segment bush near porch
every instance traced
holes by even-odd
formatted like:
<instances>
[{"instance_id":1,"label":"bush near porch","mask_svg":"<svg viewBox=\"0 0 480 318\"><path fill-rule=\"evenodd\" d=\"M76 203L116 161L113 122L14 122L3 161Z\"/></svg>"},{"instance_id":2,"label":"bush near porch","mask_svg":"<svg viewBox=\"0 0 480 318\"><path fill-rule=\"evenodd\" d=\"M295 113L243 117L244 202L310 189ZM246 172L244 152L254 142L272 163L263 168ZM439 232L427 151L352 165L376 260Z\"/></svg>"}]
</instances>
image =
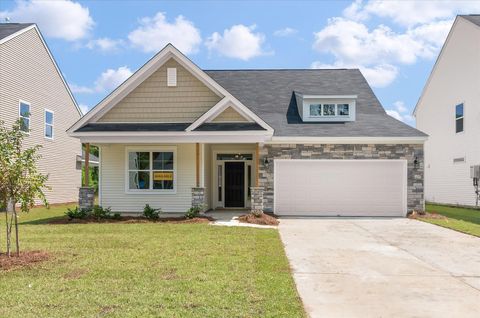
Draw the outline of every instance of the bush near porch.
<instances>
[{"instance_id":1,"label":"bush near porch","mask_svg":"<svg viewBox=\"0 0 480 318\"><path fill-rule=\"evenodd\" d=\"M203 224L172 224L150 223L120 224L45 224L55 218L63 218L67 207L75 206L56 205L49 210L35 207L29 214L21 214L23 250L43 250L53 254L53 259L36 264L30 268L21 268L6 272L0 269L0 292L3 296L0 317L88 317L92 316L121 317L306 317L295 288L286 257L277 231L272 229L259 229L239 227L222 227Z\"/></svg>"}]
</instances>

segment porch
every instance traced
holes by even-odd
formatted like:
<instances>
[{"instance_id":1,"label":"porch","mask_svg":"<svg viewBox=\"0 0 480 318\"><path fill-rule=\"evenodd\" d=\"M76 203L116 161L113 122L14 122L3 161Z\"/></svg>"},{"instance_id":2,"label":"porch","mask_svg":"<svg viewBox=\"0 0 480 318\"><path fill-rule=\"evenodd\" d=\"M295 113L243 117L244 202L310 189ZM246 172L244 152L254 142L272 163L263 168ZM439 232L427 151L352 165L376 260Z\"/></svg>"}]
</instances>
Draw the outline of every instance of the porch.
<instances>
[{"instance_id":1,"label":"porch","mask_svg":"<svg viewBox=\"0 0 480 318\"><path fill-rule=\"evenodd\" d=\"M254 209L261 209L262 199L258 197L259 174L260 166L260 143L205 143L143 144L97 143L100 151L99 176L99 204L105 207L111 207L114 212L141 213L146 203L155 208L161 208L163 212L183 213L192 206L202 206L205 211L229 213ZM84 186L79 192L88 190L88 180L84 180ZM88 204L87 200L83 194L83 203Z\"/></svg>"}]
</instances>

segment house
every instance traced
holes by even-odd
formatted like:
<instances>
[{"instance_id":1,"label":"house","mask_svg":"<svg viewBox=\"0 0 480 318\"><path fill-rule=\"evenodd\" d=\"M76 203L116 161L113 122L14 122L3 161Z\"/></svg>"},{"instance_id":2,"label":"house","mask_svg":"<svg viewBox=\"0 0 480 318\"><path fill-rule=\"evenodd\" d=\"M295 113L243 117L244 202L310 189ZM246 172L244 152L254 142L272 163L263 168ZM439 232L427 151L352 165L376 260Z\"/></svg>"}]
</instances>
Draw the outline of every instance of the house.
<instances>
[{"instance_id":1,"label":"house","mask_svg":"<svg viewBox=\"0 0 480 318\"><path fill-rule=\"evenodd\" d=\"M78 139L69 137L66 130L81 117L81 113L61 73L38 28L35 24L6 23L0 25L0 119L9 127L21 118L26 135L25 142L26 147L37 145L43 146L39 152L42 157L38 163L38 167L41 172L49 175L47 185L52 188L45 191L46 196L49 203L73 202L77 200L81 179L81 169L76 168L76 156L81 154L81 144Z\"/></svg>"},{"instance_id":2,"label":"house","mask_svg":"<svg viewBox=\"0 0 480 318\"><path fill-rule=\"evenodd\" d=\"M203 204L206 209L260 209L282 215L405 216L408 211L423 209L423 143L427 138L425 134L387 115L358 69L313 70L202 70L175 48L169 44L68 130L70 135L100 148L99 204L120 212L140 212L147 203L166 212L184 212L193 205ZM81 204L90 204L83 194Z\"/></svg>"},{"instance_id":3,"label":"house","mask_svg":"<svg viewBox=\"0 0 480 318\"><path fill-rule=\"evenodd\" d=\"M416 118L417 128L428 134L429 138L425 145L425 197L427 201L439 203L472 206L476 205L476 197L470 173L470 167L474 165L480 165L480 19L480 15L459 15L455 20L449 34L423 90L415 109L414 114Z\"/></svg>"}]
</instances>

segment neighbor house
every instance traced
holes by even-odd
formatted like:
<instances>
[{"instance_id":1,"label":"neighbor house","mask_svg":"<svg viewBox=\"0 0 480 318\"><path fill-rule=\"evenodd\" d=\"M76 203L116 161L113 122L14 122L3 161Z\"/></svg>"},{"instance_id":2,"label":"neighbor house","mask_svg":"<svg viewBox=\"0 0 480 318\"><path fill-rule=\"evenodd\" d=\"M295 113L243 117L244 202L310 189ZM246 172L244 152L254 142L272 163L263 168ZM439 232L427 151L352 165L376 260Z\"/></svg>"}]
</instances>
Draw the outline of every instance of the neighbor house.
<instances>
[{"instance_id":1,"label":"neighbor house","mask_svg":"<svg viewBox=\"0 0 480 318\"><path fill-rule=\"evenodd\" d=\"M25 146L30 147L36 145L42 146L39 152L42 157L38 163L38 167L41 172L49 176L47 184L51 189L44 190L49 203L73 202L77 200L81 179L81 166L77 169L77 155L81 155L81 144L78 139L67 136L66 130L81 117L81 113L61 73L38 28L35 24L4 23L0 25L0 120L5 122L8 128L20 119L26 135L25 140Z\"/></svg>"},{"instance_id":2,"label":"neighbor house","mask_svg":"<svg viewBox=\"0 0 480 318\"><path fill-rule=\"evenodd\" d=\"M480 15L462 15L457 17L430 75L414 112L418 128L428 134L429 138L425 145L425 197L427 201L449 204L472 206L476 204L476 197L470 173L470 167L474 165L480 165Z\"/></svg>"},{"instance_id":3,"label":"neighbor house","mask_svg":"<svg viewBox=\"0 0 480 318\"><path fill-rule=\"evenodd\" d=\"M280 215L403 216L409 211L423 209L423 144L426 139L425 134L387 115L359 70L355 69L293 70L202 70L171 45L168 45L69 129L69 135L100 147L99 204L120 212L140 212L147 203L166 212L185 212L189 207L201 204L207 209L260 209Z\"/></svg>"}]
</instances>

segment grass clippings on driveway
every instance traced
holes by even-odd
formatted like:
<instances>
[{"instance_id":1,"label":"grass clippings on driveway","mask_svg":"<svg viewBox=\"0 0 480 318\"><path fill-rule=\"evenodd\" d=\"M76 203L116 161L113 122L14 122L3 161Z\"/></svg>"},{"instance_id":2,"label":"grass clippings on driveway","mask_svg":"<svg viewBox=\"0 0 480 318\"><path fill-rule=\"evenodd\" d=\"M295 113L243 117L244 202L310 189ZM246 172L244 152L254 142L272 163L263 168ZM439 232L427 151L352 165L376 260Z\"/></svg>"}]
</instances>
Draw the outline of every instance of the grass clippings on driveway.
<instances>
[{"instance_id":1,"label":"grass clippings on driveway","mask_svg":"<svg viewBox=\"0 0 480 318\"><path fill-rule=\"evenodd\" d=\"M446 218L441 218L419 217L420 220L469 234L480 237L480 210L456 207L451 207L442 205L426 204L426 212L443 215Z\"/></svg>"},{"instance_id":2,"label":"grass clippings on driveway","mask_svg":"<svg viewBox=\"0 0 480 318\"><path fill-rule=\"evenodd\" d=\"M301 302L297 294L280 238L277 230L239 227L217 227L204 224L119 223L54 225L43 223L62 217L67 206L57 207L48 210L39 207L27 215L21 215L21 247L25 250L42 250L56 256L52 259L36 264L32 267L0 272L0 291L2 298L0 317L230 317L305 317Z\"/></svg>"}]
</instances>

